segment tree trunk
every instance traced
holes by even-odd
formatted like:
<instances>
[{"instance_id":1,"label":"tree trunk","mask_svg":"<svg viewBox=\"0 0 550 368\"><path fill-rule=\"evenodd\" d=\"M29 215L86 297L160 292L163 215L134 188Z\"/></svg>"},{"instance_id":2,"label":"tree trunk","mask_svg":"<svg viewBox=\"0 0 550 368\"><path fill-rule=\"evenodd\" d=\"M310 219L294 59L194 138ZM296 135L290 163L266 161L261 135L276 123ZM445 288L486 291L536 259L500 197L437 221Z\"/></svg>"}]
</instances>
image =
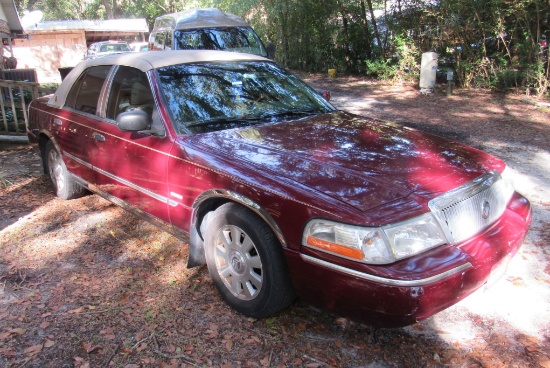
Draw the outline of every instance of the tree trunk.
<instances>
[{"instance_id":1,"label":"tree trunk","mask_svg":"<svg viewBox=\"0 0 550 368\"><path fill-rule=\"evenodd\" d=\"M340 12L342 17L343 22L344 34L344 45L343 43L344 55L345 56L344 60L346 67L346 71L350 72L350 66L349 64L351 59L350 55L349 40L349 29L347 16L347 12L346 8L344 4L341 4L338 0L338 4L340 8Z\"/></svg>"},{"instance_id":2,"label":"tree trunk","mask_svg":"<svg viewBox=\"0 0 550 368\"><path fill-rule=\"evenodd\" d=\"M365 48L367 59L371 59L371 44L370 35L367 17L366 11L365 2L364 0L361 0L360 4L361 6L361 16L363 23L363 28L365 39Z\"/></svg>"},{"instance_id":3,"label":"tree trunk","mask_svg":"<svg viewBox=\"0 0 550 368\"><path fill-rule=\"evenodd\" d=\"M113 8L111 3L110 0L102 0L102 4L104 5L106 12L107 19L114 19L114 17Z\"/></svg>"},{"instance_id":4,"label":"tree trunk","mask_svg":"<svg viewBox=\"0 0 550 368\"><path fill-rule=\"evenodd\" d=\"M370 12L373 25L373 27L376 39L378 44L381 49L383 55L385 58L385 50L381 41L381 39L375 17L372 4L372 0L366 0Z\"/></svg>"},{"instance_id":5,"label":"tree trunk","mask_svg":"<svg viewBox=\"0 0 550 368\"><path fill-rule=\"evenodd\" d=\"M281 12L281 29L282 35L283 57L283 66L288 67L289 54L288 25L288 13L289 9L288 0L285 0L285 4L284 8Z\"/></svg>"}]
</instances>

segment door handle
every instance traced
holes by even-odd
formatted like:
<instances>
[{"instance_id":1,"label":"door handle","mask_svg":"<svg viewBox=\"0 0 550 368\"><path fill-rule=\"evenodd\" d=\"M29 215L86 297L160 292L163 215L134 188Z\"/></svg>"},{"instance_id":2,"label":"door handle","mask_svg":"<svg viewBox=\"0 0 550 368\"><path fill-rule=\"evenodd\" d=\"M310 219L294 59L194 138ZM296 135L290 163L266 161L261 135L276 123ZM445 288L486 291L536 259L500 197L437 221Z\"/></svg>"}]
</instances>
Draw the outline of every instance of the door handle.
<instances>
[{"instance_id":1,"label":"door handle","mask_svg":"<svg viewBox=\"0 0 550 368\"><path fill-rule=\"evenodd\" d=\"M62 126L62 121L56 118L53 120L53 124L60 126Z\"/></svg>"},{"instance_id":2,"label":"door handle","mask_svg":"<svg viewBox=\"0 0 550 368\"><path fill-rule=\"evenodd\" d=\"M104 135L103 137L103 135L96 132L95 131L92 135L93 139L98 140L96 141L104 142L106 139Z\"/></svg>"}]
</instances>

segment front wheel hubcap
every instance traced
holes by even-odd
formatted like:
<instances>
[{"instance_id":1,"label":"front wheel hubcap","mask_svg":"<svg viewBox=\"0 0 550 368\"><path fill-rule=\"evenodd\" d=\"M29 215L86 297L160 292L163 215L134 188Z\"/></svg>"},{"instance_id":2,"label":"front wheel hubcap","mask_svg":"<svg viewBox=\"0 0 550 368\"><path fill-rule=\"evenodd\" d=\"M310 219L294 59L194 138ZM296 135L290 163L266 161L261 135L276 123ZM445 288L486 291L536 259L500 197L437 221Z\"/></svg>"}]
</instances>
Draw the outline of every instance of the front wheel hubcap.
<instances>
[{"instance_id":1,"label":"front wheel hubcap","mask_svg":"<svg viewBox=\"0 0 550 368\"><path fill-rule=\"evenodd\" d=\"M263 285L263 269L260 257L256 247L251 238L240 227L233 225L227 225L220 228L216 236L215 253L215 263L218 274L225 285L232 295L242 300L251 300L257 297Z\"/></svg>"}]
</instances>

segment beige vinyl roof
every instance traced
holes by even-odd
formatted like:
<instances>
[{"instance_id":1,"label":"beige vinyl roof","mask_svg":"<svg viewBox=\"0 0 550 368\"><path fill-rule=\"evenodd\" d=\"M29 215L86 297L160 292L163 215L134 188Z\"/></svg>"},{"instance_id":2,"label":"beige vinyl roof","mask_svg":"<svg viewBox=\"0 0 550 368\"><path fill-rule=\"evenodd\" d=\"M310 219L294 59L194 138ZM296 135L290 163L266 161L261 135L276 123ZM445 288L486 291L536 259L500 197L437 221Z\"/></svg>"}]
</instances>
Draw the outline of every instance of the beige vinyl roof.
<instances>
[{"instance_id":1,"label":"beige vinyl roof","mask_svg":"<svg viewBox=\"0 0 550 368\"><path fill-rule=\"evenodd\" d=\"M65 104L66 98L72 86L76 80L82 73L86 69L92 66L107 65L121 65L133 67L139 69L144 72L154 69L171 65L215 61L259 60L268 61L268 59L252 54L223 51L201 50L176 50L174 51L161 51L131 52L109 55L94 59L81 62L67 75L48 103L51 107L62 108Z\"/></svg>"},{"instance_id":2,"label":"beige vinyl roof","mask_svg":"<svg viewBox=\"0 0 550 368\"><path fill-rule=\"evenodd\" d=\"M155 21L155 28L161 29L167 27L171 29L176 29L180 30L185 29L208 28L215 27L251 27L244 19L232 14L223 12L216 8L205 8L203 9L194 9L165 15L158 17Z\"/></svg>"}]
</instances>

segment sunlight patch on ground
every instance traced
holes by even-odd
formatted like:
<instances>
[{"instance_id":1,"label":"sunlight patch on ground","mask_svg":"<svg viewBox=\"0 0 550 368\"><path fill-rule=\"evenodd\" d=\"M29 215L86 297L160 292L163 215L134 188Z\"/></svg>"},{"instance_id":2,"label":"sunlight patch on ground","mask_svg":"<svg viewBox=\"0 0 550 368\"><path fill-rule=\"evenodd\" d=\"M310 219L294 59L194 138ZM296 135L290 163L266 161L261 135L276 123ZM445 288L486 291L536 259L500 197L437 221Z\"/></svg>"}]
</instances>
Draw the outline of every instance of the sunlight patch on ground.
<instances>
[{"instance_id":1,"label":"sunlight patch on ground","mask_svg":"<svg viewBox=\"0 0 550 368\"><path fill-rule=\"evenodd\" d=\"M74 211L73 215L70 210L65 213L72 217L79 215L77 219L63 218L52 218L52 214L60 213L47 204L21 218L13 224L0 231L0 237L9 241L8 239L24 239L26 243L24 250L19 256L32 261L35 266L40 267L72 252L86 241L90 229L105 226L117 217L108 211L93 212L88 214ZM60 201L55 199L54 203Z\"/></svg>"},{"instance_id":2,"label":"sunlight patch on ground","mask_svg":"<svg viewBox=\"0 0 550 368\"><path fill-rule=\"evenodd\" d=\"M3 188L2 183L0 183L0 193L8 195L16 190L29 184L36 179L34 178L27 178L27 179L14 183L6 179L6 188ZM0 178L4 177L3 176L1 170L0 173Z\"/></svg>"},{"instance_id":3,"label":"sunlight patch on ground","mask_svg":"<svg viewBox=\"0 0 550 368\"><path fill-rule=\"evenodd\" d=\"M517 271L518 268L530 268L530 262L523 260L513 259L506 275L490 288L483 287L459 303L421 323L421 325L430 326L419 332L414 326L405 328L408 332L414 335L422 335L442 340L449 344L454 344L458 343L464 347L476 348L480 338L488 337L493 334L503 336L512 339L519 334L524 334L534 336L544 336L550 329L550 290L544 282L531 281L527 285L523 279L515 275L525 273L525 271ZM519 253L516 258L522 257Z\"/></svg>"},{"instance_id":4,"label":"sunlight patch on ground","mask_svg":"<svg viewBox=\"0 0 550 368\"><path fill-rule=\"evenodd\" d=\"M389 105L389 102L380 100L370 99L363 99L359 100L351 98L339 97L341 98L336 98L331 102L338 108L351 113L358 114L367 114L367 110L377 109L377 105Z\"/></svg>"}]
</instances>

